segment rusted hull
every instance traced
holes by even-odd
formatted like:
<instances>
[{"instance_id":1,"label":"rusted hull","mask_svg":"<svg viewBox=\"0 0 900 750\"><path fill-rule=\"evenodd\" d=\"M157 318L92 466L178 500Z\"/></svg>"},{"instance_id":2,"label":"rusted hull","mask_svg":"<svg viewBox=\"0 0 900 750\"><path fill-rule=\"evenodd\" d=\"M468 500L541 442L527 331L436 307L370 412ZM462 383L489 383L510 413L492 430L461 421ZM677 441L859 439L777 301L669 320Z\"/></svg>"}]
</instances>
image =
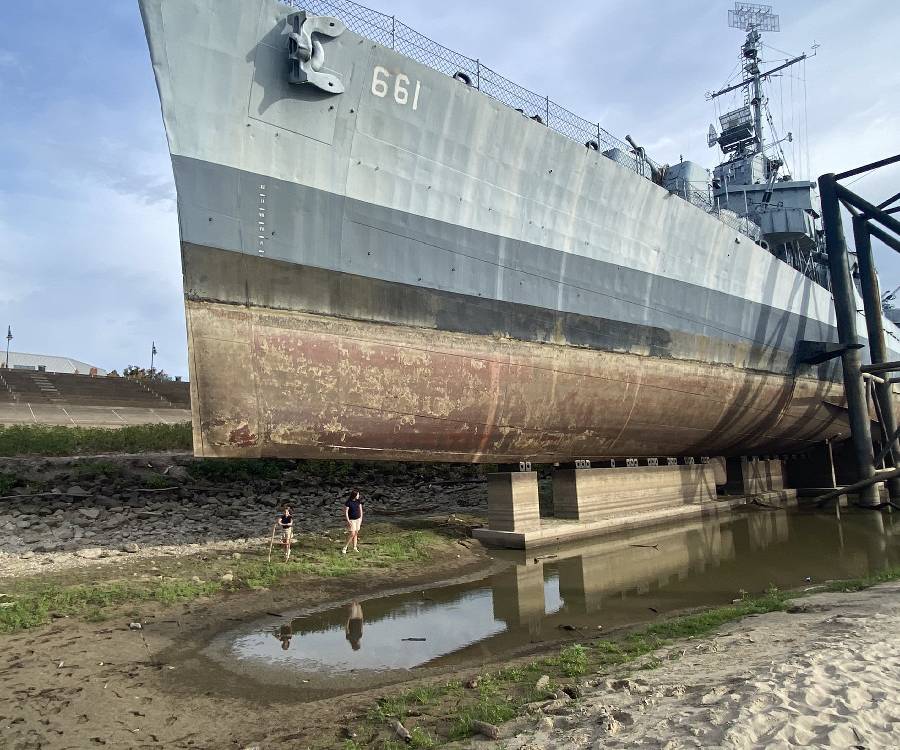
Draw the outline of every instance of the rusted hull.
<instances>
[{"instance_id":1,"label":"rusted hull","mask_svg":"<svg viewBox=\"0 0 900 750\"><path fill-rule=\"evenodd\" d=\"M719 455L793 451L842 430L842 410L826 403L840 403L842 389L833 383L710 364L352 320L293 311L188 300L196 452L208 456L265 456L495 462L527 460L546 462L613 456Z\"/></svg>"}]
</instances>

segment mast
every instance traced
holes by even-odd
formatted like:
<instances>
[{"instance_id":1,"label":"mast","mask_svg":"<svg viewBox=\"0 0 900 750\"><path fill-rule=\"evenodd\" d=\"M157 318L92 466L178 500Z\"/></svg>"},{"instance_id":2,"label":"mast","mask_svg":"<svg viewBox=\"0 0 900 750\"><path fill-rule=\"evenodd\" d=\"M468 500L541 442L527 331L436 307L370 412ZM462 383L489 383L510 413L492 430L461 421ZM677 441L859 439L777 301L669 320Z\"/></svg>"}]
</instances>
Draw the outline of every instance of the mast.
<instances>
[{"instance_id":1,"label":"mast","mask_svg":"<svg viewBox=\"0 0 900 750\"><path fill-rule=\"evenodd\" d=\"M827 285L827 274L815 255L818 244L815 222L818 216L813 183L798 179L788 171L785 155L780 145L783 140L792 141L791 132L785 137L775 131L763 86L772 76L806 59L807 55L803 54L764 70L762 32L780 31L780 19L771 6L737 1L728 15L729 26L747 32L740 49L740 81L707 94L707 99L715 99L731 92L741 92L743 101L738 107L719 115L720 132L710 125L707 145L720 147L724 160L713 170L712 197L720 212L727 211L754 226L758 233L754 237L781 260L823 285ZM766 122L772 131L769 137L765 137Z\"/></svg>"},{"instance_id":2,"label":"mast","mask_svg":"<svg viewBox=\"0 0 900 750\"><path fill-rule=\"evenodd\" d=\"M752 96L750 103L753 112L754 128L756 139L756 153L762 152L764 148L764 142L762 120L762 86L759 65L759 47L761 39L761 35L753 25L748 33L746 41L742 49L744 60L744 73L751 81Z\"/></svg>"}]
</instances>

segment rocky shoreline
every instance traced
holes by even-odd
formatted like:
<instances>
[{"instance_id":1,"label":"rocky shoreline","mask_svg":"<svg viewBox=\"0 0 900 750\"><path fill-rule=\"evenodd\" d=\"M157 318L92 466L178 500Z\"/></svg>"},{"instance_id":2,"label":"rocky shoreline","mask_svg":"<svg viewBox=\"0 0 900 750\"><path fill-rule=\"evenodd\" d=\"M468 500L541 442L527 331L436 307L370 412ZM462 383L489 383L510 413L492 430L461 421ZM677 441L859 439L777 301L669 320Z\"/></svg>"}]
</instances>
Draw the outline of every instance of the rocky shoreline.
<instances>
[{"instance_id":1,"label":"rocky shoreline","mask_svg":"<svg viewBox=\"0 0 900 750\"><path fill-rule=\"evenodd\" d=\"M0 461L0 576L16 575L129 555L192 554L205 545L237 550L265 539L282 504L293 505L297 534L341 530L342 501L351 488L361 489L369 521L418 514L483 513L486 507L486 489L482 468L465 465L423 465L395 463L375 465L293 461L255 461L227 462L197 459L187 454L160 453L135 456L116 455L72 458L14 458Z\"/></svg>"}]
</instances>

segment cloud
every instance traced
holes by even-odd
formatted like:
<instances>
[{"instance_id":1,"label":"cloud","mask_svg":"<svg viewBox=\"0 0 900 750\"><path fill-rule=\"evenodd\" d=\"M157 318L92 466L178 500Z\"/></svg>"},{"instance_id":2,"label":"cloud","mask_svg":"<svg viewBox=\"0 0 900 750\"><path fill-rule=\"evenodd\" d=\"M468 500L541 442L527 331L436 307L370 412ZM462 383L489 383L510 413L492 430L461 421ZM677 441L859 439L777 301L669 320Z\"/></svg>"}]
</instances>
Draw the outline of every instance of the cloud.
<instances>
[{"instance_id":1,"label":"cloud","mask_svg":"<svg viewBox=\"0 0 900 750\"><path fill-rule=\"evenodd\" d=\"M122 193L89 179L61 184L56 195L35 195L24 201L8 194L0 194L0 255L11 262L12 292L0 298L0 310L5 310L23 349L78 357L112 370L140 360L154 338L165 353L162 364L180 374L186 372L182 293L178 265L178 238L174 207L167 203L147 204L138 197ZM27 235L28 226L51 226L56 231Z\"/></svg>"},{"instance_id":2,"label":"cloud","mask_svg":"<svg viewBox=\"0 0 900 750\"><path fill-rule=\"evenodd\" d=\"M4 71L4 76L13 74L20 75L25 73L25 67L20 58L10 50L0 48L0 70Z\"/></svg>"},{"instance_id":3,"label":"cloud","mask_svg":"<svg viewBox=\"0 0 900 750\"><path fill-rule=\"evenodd\" d=\"M148 360L150 341L156 339L162 366L178 374L188 373L173 181L155 86L137 6L110 0L55 8L55 22L68 30L65 51L48 59L45 17L14 5L5 12L0 34L0 90L7 105L0 114L0 296L0 324L13 323L20 347L74 356L112 369ZM629 132L657 161L673 163L682 156L712 168L718 155L706 146L706 130L715 113L703 93L721 84L735 66L742 33L726 26L727 2L624 0L569 2L550 7L537 0L461 0L436 6L416 0L381 0L380 8L442 44L475 58L519 84L557 102L622 139ZM808 110L810 163L806 177L840 170L900 151L900 104L892 94L900 88L900 72L889 64L900 29L900 14L883 13L879 3L799 0L781 9L783 32L766 40L790 53L808 49L814 39L823 45L806 65L808 96L778 128L800 134L801 111ZM852 188L875 201L896 191L897 175L886 170L858 182ZM900 256L880 251L883 288L900 285ZM799 85L797 78L780 78L779 100ZM807 153L792 143L792 159ZM772 59L786 57L772 49Z\"/></svg>"}]
</instances>

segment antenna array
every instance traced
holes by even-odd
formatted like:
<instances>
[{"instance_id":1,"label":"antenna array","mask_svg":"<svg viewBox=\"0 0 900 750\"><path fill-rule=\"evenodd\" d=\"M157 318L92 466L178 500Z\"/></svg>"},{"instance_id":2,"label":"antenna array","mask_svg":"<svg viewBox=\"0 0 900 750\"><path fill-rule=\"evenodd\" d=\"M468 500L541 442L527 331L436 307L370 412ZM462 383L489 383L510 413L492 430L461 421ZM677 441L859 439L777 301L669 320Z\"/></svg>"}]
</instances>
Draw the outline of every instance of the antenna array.
<instances>
[{"instance_id":1,"label":"antenna array","mask_svg":"<svg viewBox=\"0 0 900 750\"><path fill-rule=\"evenodd\" d=\"M747 31L751 30L776 32L780 31L780 20L778 15L773 12L772 6L743 2L735 2L735 8L728 11L729 27L741 29Z\"/></svg>"}]
</instances>

